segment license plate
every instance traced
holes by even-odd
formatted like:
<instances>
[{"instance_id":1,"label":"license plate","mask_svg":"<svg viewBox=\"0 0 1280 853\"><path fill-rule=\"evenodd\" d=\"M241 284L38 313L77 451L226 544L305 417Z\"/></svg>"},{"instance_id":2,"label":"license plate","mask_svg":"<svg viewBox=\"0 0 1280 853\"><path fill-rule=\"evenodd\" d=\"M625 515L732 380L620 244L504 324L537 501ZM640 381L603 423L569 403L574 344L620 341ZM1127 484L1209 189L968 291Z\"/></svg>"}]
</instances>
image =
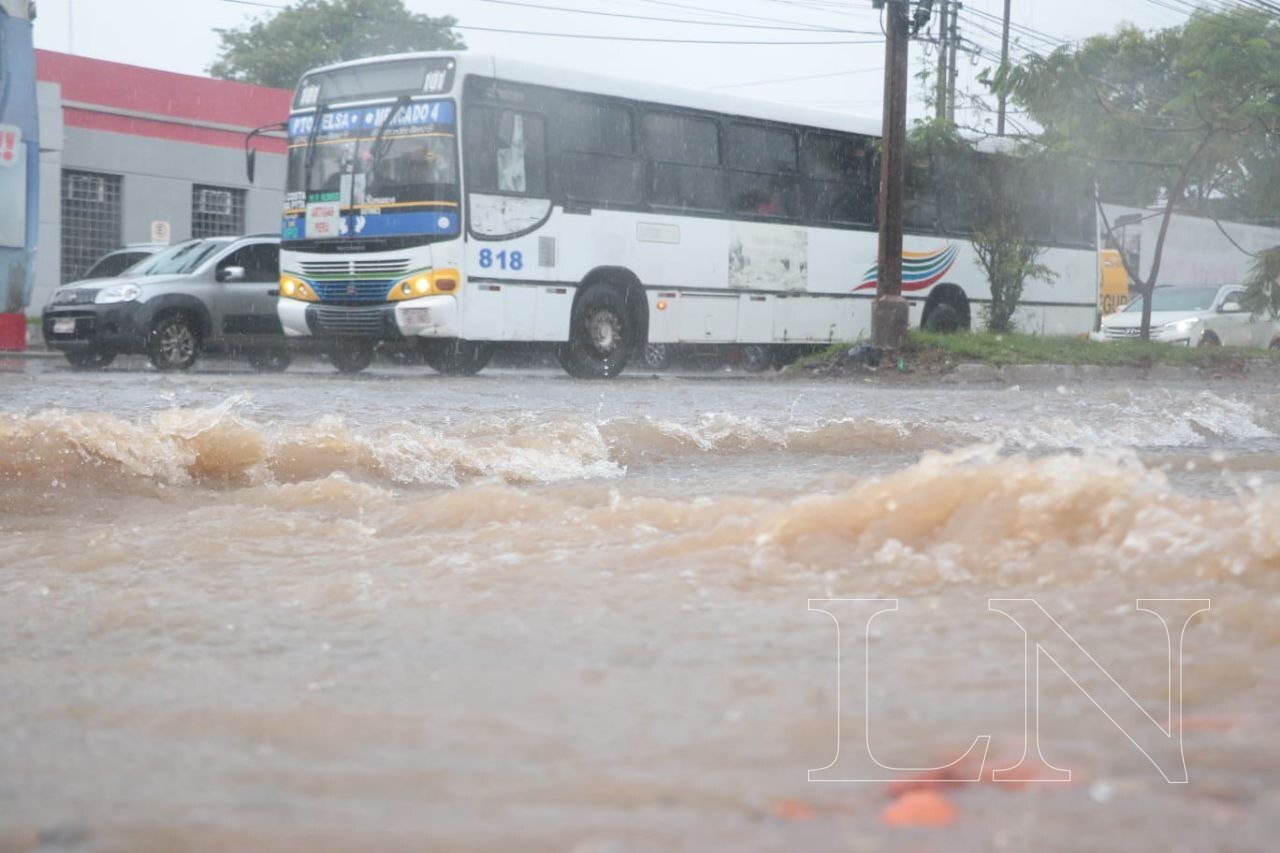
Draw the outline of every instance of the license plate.
<instances>
[{"instance_id":1,"label":"license plate","mask_svg":"<svg viewBox=\"0 0 1280 853\"><path fill-rule=\"evenodd\" d=\"M74 334L76 329L76 320L73 318L54 319L52 330L54 334Z\"/></svg>"},{"instance_id":2,"label":"license plate","mask_svg":"<svg viewBox=\"0 0 1280 853\"><path fill-rule=\"evenodd\" d=\"M430 324L430 308L415 307L403 309L402 314L402 319L404 324L410 326L424 326Z\"/></svg>"}]
</instances>

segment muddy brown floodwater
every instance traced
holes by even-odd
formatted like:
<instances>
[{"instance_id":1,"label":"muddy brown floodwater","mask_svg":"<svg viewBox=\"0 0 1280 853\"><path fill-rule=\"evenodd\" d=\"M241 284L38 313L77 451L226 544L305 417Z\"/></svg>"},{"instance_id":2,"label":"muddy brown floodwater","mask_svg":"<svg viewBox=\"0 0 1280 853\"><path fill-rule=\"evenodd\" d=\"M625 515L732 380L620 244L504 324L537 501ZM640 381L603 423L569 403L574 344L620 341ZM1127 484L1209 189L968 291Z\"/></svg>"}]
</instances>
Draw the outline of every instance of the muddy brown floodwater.
<instances>
[{"instance_id":1,"label":"muddy brown floodwater","mask_svg":"<svg viewBox=\"0 0 1280 853\"><path fill-rule=\"evenodd\" d=\"M0 375L0 849L443 849L548 850L717 849L1275 849L1280 808L1280 392L1254 384L890 388L851 383L626 378L607 384L501 371L461 381L393 368L350 379L315 369L270 377L234 372L165 376L139 370L87 375L48 369ZM1034 598L1156 719L1168 698L1164 634L1135 598L1212 599L1186 630L1183 737L1190 784L1173 785L1052 662L1042 665L1041 745L1046 762L1073 770L1070 784L947 786L956 817L945 829L895 828L882 819L891 794L886 783L809 783L806 773L833 761L840 722L848 750L868 725L880 761L913 768L949 762L980 734L991 735L991 764L1012 765L1023 752L1023 634L1007 617L986 610L988 598ZM878 618L867 640L848 630L840 647L871 659L870 715L856 690L837 687L835 623L806 605L813 598L899 598L901 612ZM1102 676L1075 668L1074 677L1097 694Z\"/></svg>"}]
</instances>

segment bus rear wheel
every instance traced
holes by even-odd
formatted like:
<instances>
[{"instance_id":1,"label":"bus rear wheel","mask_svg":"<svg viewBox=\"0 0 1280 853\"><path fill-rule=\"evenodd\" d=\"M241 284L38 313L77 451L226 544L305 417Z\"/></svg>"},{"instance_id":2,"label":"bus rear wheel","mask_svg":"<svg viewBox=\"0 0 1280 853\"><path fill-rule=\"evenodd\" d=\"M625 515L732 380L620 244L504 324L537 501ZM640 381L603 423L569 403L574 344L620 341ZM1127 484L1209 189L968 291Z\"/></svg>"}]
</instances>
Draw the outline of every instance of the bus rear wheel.
<instances>
[{"instance_id":1,"label":"bus rear wheel","mask_svg":"<svg viewBox=\"0 0 1280 853\"><path fill-rule=\"evenodd\" d=\"M456 339L424 340L422 344L423 358L432 369L441 374L455 376L471 376L481 371L488 363L492 355L492 348L485 343Z\"/></svg>"},{"instance_id":2,"label":"bus rear wheel","mask_svg":"<svg viewBox=\"0 0 1280 853\"><path fill-rule=\"evenodd\" d=\"M569 341L561 346L558 352L560 363L567 373L576 378L612 378L621 373L633 348L633 325L623 289L613 284L598 284L589 288L578 300L571 319Z\"/></svg>"}]
</instances>

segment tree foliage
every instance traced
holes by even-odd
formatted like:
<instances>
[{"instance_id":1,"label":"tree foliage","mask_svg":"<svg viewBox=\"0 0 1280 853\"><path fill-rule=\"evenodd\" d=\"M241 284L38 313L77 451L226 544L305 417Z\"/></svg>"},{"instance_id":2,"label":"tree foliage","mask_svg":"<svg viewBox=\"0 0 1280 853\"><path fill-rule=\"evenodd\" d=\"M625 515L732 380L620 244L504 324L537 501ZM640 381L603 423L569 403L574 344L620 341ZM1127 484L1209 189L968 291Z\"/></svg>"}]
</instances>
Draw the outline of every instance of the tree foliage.
<instances>
[{"instance_id":1,"label":"tree foliage","mask_svg":"<svg viewBox=\"0 0 1280 853\"><path fill-rule=\"evenodd\" d=\"M1052 282L1058 276L1047 266L1038 261L1046 249L1031 241L1021 233L1017 224L1003 219L976 230L970 239L979 261L987 275L991 293L991 301L981 309L987 330L994 333L1005 333L1014 331L1013 317L1021 301L1023 290L1027 282L1037 279Z\"/></svg>"},{"instance_id":2,"label":"tree foliage","mask_svg":"<svg viewBox=\"0 0 1280 853\"><path fill-rule=\"evenodd\" d=\"M996 81L1044 130L1038 141L1047 152L1086 161L1096 168L1105 200L1141 206L1162 203L1163 216L1150 271L1144 279L1134 268L1126 270L1139 289L1148 293L1157 283L1168 226L1175 209L1209 213L1233 196L1254 207L1280 208L1280 197L1259 195L1259 187L1276 185L1275 167L1280 161L1275 135L1280 131L1280 20L1265 12L1238 8L1229 12L1196 11L1182 26L1149 33L1127 26L1108 36L1098 36L1005 70ZM1151 299L1144 300L1143 337L1149 336Z\"/></svg>"},{"instance_id":3,"label":"tree foliage","mask_svg":"<svg viewBox=\"0 0 1280 853\"><path fill-rule=\"evenodd\" d=\"M1280 318L1280 246L1262 252L1256 257L1249 277L1246 282L1247 288L1243 306L1256 314L1266 314L1273 318Z\"/></svg>"},{"instance_id":4,"label":"tree foliage","mask_svg":"<svg viewBox=\"0 0 1280 853\"><path fill-rule=\"evenodd\" d=\"M979 152L948 120L934 120L915 123L909 141L909 171L927 175L928 190L925 194L933 197L937 205L959 211L969 228L969 240L987 276L992 300L981 309L986 328L993 333L1013 332L1014 320L1026 284L1036 279L1051 283L1058 276L1047 266L1038 261L1046 250L1033 233L1037 215L1036 207L1044 207L1043 197L1053 182L1070 176L1071 171L1032 151L1011 154Z\"/></svg>"},{"instance_id":5,"label":"tree foliage","mask_svg":"<svg viewBox=\"0 0 1280 853\"><path fill-rule=\"evenodd\" d=\"M435 18L408 11L401 0L302 0L268 18L237 29L216 29L221 42L218 60L208 68L212 76L273 87L292 88L304 72L315 66L385 54L442 49L465 49L465 44L451 29L457 22L451 15Z\"/></svg>"}]
</instances>

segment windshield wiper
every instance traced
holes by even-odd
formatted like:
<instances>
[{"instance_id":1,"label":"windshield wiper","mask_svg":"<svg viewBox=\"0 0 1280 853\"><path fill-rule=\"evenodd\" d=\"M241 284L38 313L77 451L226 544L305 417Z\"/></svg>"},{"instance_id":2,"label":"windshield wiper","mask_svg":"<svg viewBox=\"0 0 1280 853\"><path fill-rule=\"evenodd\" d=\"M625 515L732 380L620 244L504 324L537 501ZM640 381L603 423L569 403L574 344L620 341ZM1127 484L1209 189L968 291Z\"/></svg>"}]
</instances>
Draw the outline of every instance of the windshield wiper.
<instances>
[{"instance_id":1,"label":"windshield wiper","mask_svg":"<svg viewBox=\"0 0 1280 853\"><path fill-rule=\"evenodd\" d=\"M323 116L327 110L327 106L323 103L319 103L315 109L312 127L308 135L304 161L304 207L309 201L309 195L311 176L314 159L316 141Z\"/></svg>"},{"instance_id":2,"label":"windshield wiper","mask_svg":"<svg viewBox=\"0 0 1280 853\"><path fill-rule=\"evenodd\" d=\"M411 95L403 94L398 97L385 118L379 127L370 150L371 156L369 167L366 173L370 175L375 174L377 167L389 144L384 145L384 136L391 123L398 113L412 102Z\"/></svg>"}]
</instances>

